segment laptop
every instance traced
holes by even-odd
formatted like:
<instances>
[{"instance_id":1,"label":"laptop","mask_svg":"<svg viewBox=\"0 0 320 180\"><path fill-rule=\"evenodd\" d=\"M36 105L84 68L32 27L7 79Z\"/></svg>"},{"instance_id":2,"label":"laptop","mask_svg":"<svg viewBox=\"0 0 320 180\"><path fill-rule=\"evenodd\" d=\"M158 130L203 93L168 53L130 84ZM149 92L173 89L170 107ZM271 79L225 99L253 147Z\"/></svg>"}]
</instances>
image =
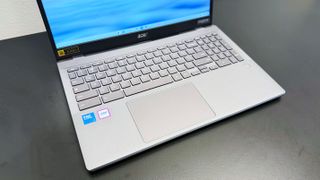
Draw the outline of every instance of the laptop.
<instances>
[{"instance_id":1,"label":"laptop","mask_svg":"<svg viewBox=\"0 0 320 180\"><path fill-rule=\"evenodd\" d=\"M93 171L154 147L163 143L251 108L286 94L284 89L274 80L235 43L213 23L213 0L160 0L156 1L142 0L38 0L38 4L55 54L62 83L87 171Z\"/></svg>"}]
</instances>

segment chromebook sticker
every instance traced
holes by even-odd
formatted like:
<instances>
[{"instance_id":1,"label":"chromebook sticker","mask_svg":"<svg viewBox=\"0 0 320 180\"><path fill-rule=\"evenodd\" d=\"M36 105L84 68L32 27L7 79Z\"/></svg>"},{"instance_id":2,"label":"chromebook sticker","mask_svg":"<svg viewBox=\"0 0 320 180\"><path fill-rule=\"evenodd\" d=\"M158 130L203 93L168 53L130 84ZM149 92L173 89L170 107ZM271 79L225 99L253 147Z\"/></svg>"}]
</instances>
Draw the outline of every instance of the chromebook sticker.
<instances>
[{"instance_id":1,"label":"chromebook sticker","mask_svg":"<svg viewBox=\"0 0 320 180\"><path fill-rule=\"evenodd\" d=\"M86 125L96 122L96 118L94 113L90 113L88 114L82 115L82 119L85 126Z\"/></svg>"},{"instance_id":2,"label":"chromebook sticker","mask_svg":"<svg viewBox=\"0 0 320 180\"><path fill-rule=\"evenodd\" d=\"M110 117L111 115L108 109L105 109L98 111L98 115L100 119L104 119Z\"/></svg>"}]
</instances>

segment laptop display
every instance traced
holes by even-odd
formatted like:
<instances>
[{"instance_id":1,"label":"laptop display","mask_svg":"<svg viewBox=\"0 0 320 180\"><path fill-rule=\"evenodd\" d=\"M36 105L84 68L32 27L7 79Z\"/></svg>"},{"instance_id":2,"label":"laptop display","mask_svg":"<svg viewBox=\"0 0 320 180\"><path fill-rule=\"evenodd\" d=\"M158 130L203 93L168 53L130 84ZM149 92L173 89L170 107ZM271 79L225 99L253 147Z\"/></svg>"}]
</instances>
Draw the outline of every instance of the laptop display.
<instances>
[{"instance_id":1,"label":"laptop display","mask_svg":"<svg viewBox=\"0 0 320 180\"><path fill-rule=\"evenodd\" d=\"M70 0L43 0L42 2L52 33L54 42L57 48L61 48L90 42L113 37L151 29L200 18L210 16L210 0L158 0L154 1L146 0Z\"/></svg>"}]
</instances>

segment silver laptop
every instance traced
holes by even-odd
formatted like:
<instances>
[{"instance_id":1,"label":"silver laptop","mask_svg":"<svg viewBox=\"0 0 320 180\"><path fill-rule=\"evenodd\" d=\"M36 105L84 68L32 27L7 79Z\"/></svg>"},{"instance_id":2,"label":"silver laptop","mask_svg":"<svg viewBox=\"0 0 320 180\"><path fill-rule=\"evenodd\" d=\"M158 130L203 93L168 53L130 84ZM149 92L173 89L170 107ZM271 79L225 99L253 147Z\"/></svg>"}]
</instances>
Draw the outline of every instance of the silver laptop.
<instances>
[{"instance_id":1,"label":"silver laptop","mask_svg":"<svg viewBox=\"0 0 320 180\"><path fill-rule=\"evenodd\" d=\"M87 170L92 171L96 170L190 132L284 95L285 91L260 67L225 34L213 23L213 0L160 0L156 1L141 0L37 0L55 53L60 75L85 164Z\"/></svg>"}]
</instances>

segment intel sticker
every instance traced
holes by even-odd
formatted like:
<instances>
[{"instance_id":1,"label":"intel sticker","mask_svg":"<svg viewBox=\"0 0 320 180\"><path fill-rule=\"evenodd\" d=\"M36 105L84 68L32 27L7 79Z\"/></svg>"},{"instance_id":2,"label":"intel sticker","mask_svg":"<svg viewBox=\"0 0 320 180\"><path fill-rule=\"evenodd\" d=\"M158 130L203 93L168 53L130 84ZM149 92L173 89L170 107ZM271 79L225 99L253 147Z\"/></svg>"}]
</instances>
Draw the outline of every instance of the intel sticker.
<instances>
[{"instance_id":1,"label":"intel sticker","mask_svg":"<svg viewBox=\"0 0 320 180\"><path fill-rule=\"evenodd\" d=\"M90 113L88 114L82 115L82 119L84 124L85 125L95 122L96 122L96 118L94 113Z\"/></svg>"},{"instance_id":2,"label":"intel sticker","mask_svg":"<svg viewBox=\"0 0 320 180\"><path fill-rule=\"evenodd\" d=\"M105 109L98 111L98 114L100 119L104 119L110 117L111 115L108 109Z\"/></svg>"}]
</instances>

